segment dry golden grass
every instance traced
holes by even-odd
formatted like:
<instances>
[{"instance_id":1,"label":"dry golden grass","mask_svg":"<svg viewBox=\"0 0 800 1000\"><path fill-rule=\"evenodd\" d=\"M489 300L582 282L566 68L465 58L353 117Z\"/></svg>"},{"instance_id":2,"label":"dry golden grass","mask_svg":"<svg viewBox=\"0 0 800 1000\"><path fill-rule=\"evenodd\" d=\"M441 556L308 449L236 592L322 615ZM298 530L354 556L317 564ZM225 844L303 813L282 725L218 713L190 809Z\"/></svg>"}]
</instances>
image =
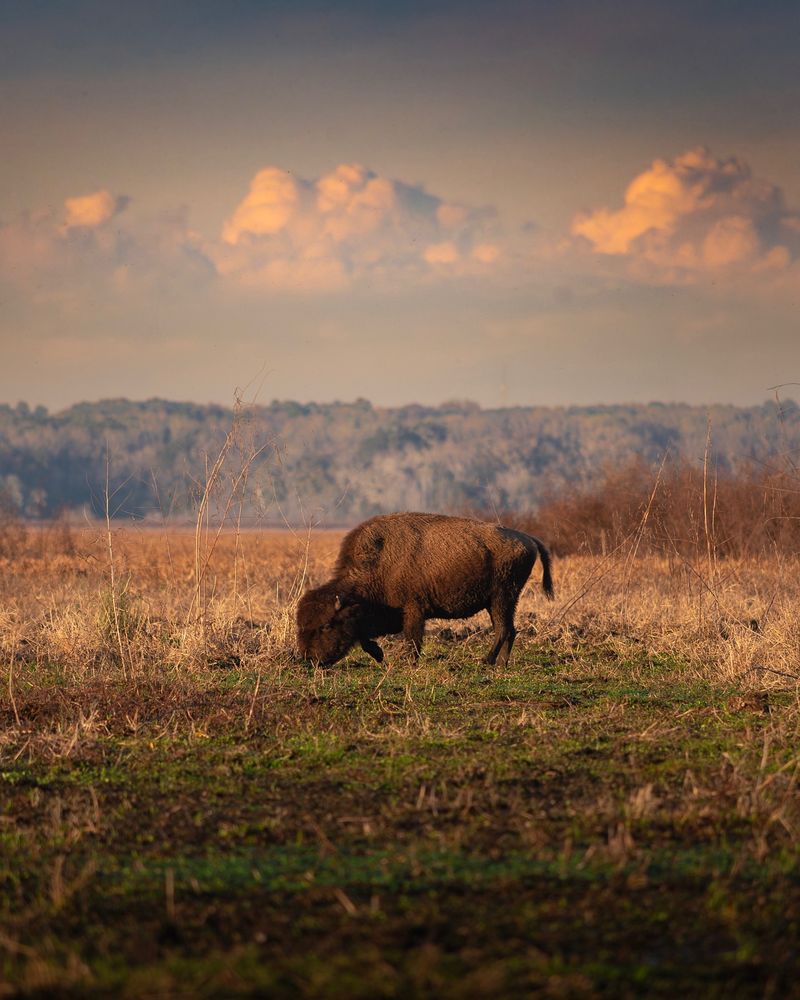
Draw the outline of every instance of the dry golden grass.
<instances>
[{"instance_id":1,"label":"dry golden grass","mask_svg":"<svg viewBox=\"0 0 800 1000\"><path fill-rule=\"evenodd\" d=\"M293 606L303 583L319 578L320 566L332 560L339 538L320 533L313 541L313 555L307 556L308 540L287 532L225 533L203 544L198 565L195 532L184 528L159 529L130 527L114 530L111 556L103 526L78 526L54 536L48 528L27 529L25 543L13 558L0 559L0 646L7 657L14 654L58 663L65 669L77 673L113 663L127 670L147 670L152 663L191 667L218 656L225 647L235 654L232 642L243 631L250 633L252 652L274 654L291 650ZM117 586L112 592L110 563L113 557ZM117 631L123 639L120 652Z\"/></svg>"},{"instance_id":2,"label":"dry golden grass","mask_svg":"<svg viewBox=\"0 0 800 1000\"><path fill-rule=\"evenodd\" d=\"M136 673L172 668L195 669L211 663L246 660L264 666L294 658L294 608L303 588L321 583L330 573L343 532L315 530L306 535L283 531L236 532L229 530L202 540L199 560L195 532L184 528L123 527L114 529L111 555L103 526L28 527L13 557L0 558L0 649L7 668L16 659L56 663L74 679L111 668ZM517 618L522 632L565 647L577 641L611 643L623 655L632 648L683 660L709 681L740 681L744 686L784 684L800 676L800 560L789 557L755 560L634 557L633 545L606 556L571 556L555 561L556 603L544 602L538 584L538 565L521 599ZM470 623L452 623L457 636L481 631L490 624L485 613ZM116 587L111 591L111 558L114 562Z\"/></svg>"}]
</instances>

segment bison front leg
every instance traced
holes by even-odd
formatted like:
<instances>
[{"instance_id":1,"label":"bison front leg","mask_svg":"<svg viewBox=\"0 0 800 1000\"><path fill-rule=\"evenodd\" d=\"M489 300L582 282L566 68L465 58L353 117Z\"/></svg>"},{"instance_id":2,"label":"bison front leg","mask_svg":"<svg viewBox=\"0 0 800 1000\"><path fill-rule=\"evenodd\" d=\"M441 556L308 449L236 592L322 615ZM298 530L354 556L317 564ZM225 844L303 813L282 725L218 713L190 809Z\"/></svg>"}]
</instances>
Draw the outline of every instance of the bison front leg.
<instances>
[{"instance_id":1,"label":"bison front leg","mask_svg":"<svg viewBox=\"0 0 800 1000\"><path fill-rule=\"evenodd\" d=\"M383 650L377 642L370 638L363 638L359 640L363 650L379 663L382 663L384 656Z\"/></svg>"},{"instance_id":2,"label":"bison front leg","mask_svg":"<svg viewBox=\"0 0 800 1000\"><path fill-rule=\"evenodd\" d=\"M425 618L420 608L415 605L408 605L403 610L403 636L409 648L409 654L414 661L418 660L422 646L425 623Z\"/></svg>"}]
</instances>

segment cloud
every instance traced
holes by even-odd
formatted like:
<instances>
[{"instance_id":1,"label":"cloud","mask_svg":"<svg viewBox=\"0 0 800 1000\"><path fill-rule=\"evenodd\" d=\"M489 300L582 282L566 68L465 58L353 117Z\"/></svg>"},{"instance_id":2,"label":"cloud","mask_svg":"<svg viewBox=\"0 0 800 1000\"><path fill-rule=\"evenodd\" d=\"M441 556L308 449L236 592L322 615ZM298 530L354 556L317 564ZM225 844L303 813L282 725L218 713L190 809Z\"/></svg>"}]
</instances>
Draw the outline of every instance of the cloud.
<instances>
[{"instance_id":1,"label":"cloud","mask_svg":"<svg viewBox=\"0 0 800 1000\"><path fill-rule=\"evenodd\" d=\"M115 197L107 190L100 190L86 195L68 198L65 201L65 213L64 230L75 228L97 228L112 218L126 207L128 199L124 197Z\"/></svg>"},{"instance_id":2,"label":"cloud","mask_svg":"<svg viewBox=\"0 0 800 1000\"><path fill-rule=\"evenodd\" d=\"M484 264L493 264L501 257L501 250L499 246L495 244L485 243L475 245L472 249L472 258Z\"/></svg>"},{"instance_id":3,"label":"cloud","mask_svg":"<svg viewBox=\"0 0 800 1000\"><path fill-rule=\"evenodd\" d=\"M172 285L217 282L235 292L242 289L264 293L320 294L361 286L388 290L409 281L433 283L451 278L491 274L501 257L496 214L492 208L477 208L431 194L420 185L387 178L358 163L344 163L318 178L307 179L270 165L255 173L242 200L231 211L215 238L205 238L191 227L186 209L154 216L129 209L130 199L105 188L67 198L58 209L25 213L0 225L0 282L26 289L32 301L50 301L75 310L104 296L130 296L150 289L169 293Z\"/></svg>"},{"instance_id":4,"label":"cloud","mask_svg":"<svg viewBox=\"0 0 800 1000\"><path fill-rule=\"evenodd\" d=\"M23 291L34 302L58 302L62 307L77 308L81 302L90 304L104 294L126 294L145 285L149 288L199 276L214 277L215 271L206 255L202 238L190 228L184 211L137 219L119 218L131 199L103 190L65 199L62 210L26 212L5 223L0 222L0 282Z\"/></svg>"},{"instance_id":5,"label":"cloud","mask_svg":"<svg viewBox=\"0 0 800 1000\"><path fill-rule=\"evenodd\" d=\"M44 212L24 212L15 219L0 225L0 277L17 284L23 283L37 273L48 268L54 260L56 248L57 226L51 214Z\"/></svg>"},{"instance_id":6,"label":"cloud","mask_svg":"<svg viewBox=\"0 0 800 1000\"><path fill-rule=\"evenodd\" d=\"M248 236L268 236L279 232L289 223L299 198L299 185L289 174L276 168L265 168L257 173L251 183L249 193L239 205L223 229L223 238L226 243L235 245Z\"/></svg>"},{"instance_id":7,"label":"cloud","mask_svg":"<svg viewBox=\"0 0 800 1000\"><path fill-rule=\"evenodd\" d=\"M426 262L432 265L442 264L447 265L456 263L459 259L459 252L455 245L449 241L429 245L424 251L423 256Z\"/></svg>"},{"instance_id":8,"label":"cloud","mask_svg":"<svg viewBox=\"0 0 800 1000\"><path fill-rule=\"evenodd\" d=\"M800 214L787 208L782 191L775 184L753 177L749 166L738 158L718 159L705 147L698 147L670 160L658 160L631 181L625 193L623 206L615 210L603 207L574 217L571 234L586 241L595 254L626 259L635 267L652 275L660 274L668 280L697 280L698 276L734 272L756 273L785 270L800 258Z\"/></svg>"},{"instance_id":9,"label":"cloud","mask_svg":"<svg viewBox=\"0 0 800 1000\"><path fill-rule=\"evenodd\" d=\"M191 226L187 209L148 215L127 197L105 187L68 197L54 210L25 212L0 224L0 284L27 294L31 303L55 302L74 313L104 299L176 301L213 283L230 304L243 290L258 296L275 294L312 295L354 290L382 291L423 285L432 288L458 279L539 289L543 296L580 276L579 298L617 288L621 273L644 284L699 284L765 296L783 288L794 295L800 282L800 212L790 209L779 186L756 177L740 158L718 159L702 146L671 159L658 159L630 180L620 206L598 208L574 217L570 233L545 234L528 225L502 235L495 210L467 205L414 184L384 176L359 163L344 163L312 179L270 165L258 170L213 237L203 236Z\"/></svg>"},{"instance_id":10,"label":"cloud","mask_svg":"<svg viewBox=\"0 0 800 1000\"><path fill-rule=\"evenodd\" d=\"M753 221L746 216L735 215L724 217L716 221L703 240L702 251L702 260L711 267L721 267L755 259L760 252L760 242Z\"/></svg>"},{"instance_id":11,"label":"cloud","mask_svg":"<svg viewBox=\"0 0 800 1000\"><path fill-rule=\"evenodd\" d=\"M497 226L494 210L465 206L428 193L423 187L384 177L358 163L344 163L316 179L304 179L269 165L254 175L247 193L225 222L215 260L220 275L256 289L282 291L330 291L352 286L354 282L387 284L409 276L421 278L486 271L500 256L488 239Z\"/></svg>"}]
</instances>

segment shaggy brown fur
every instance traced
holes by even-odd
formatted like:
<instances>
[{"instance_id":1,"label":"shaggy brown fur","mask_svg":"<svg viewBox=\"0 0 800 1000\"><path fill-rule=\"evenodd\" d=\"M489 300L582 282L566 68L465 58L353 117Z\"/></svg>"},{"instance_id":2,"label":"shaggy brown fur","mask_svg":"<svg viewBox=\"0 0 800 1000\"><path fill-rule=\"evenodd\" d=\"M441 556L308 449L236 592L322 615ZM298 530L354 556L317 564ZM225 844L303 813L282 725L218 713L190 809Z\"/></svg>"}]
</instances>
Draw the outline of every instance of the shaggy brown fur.
<instances>
[{"instance_id":1,"label":"shaggy brown fur","mask_svg":"<svg viewBox=\"0 0 800 1000\"><path fill-rule=\"evenodd\" d=\"M549 553L542 541L516 530L471 519L419 513L396 513L372 518L352 530L343 541L331 581L305 594L299 603L297 615L298 645L303 656L326 666L337 661L357 642L380 663L384 653L375 640L379 636L402 632L415 657L419 655L426 620L432 618L465 618L488 609L495 631L495 642L485 662L506 664L515 638L514 615L519 596L530 574L538 553L543 565L542 587L550 599L553 595Z\"/></svg>"}]
</instances>

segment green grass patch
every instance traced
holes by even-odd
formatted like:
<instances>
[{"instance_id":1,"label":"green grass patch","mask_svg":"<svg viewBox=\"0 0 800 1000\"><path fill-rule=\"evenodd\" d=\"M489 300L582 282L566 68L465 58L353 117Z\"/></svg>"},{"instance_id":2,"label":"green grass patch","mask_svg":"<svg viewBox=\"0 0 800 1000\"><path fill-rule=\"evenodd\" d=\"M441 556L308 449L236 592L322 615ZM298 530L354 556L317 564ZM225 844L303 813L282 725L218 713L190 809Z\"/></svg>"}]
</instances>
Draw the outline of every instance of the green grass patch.
<instances>
[{"instance_id":1,"label":"green grass patch","mask_svg":"<svg viewBox=\"0 0 800 1000\"><path fill-rule=\"evenodd\" d=\"M434 642L421 664L379 668L356 656L324 673L290 665L275 673L210 668L188 678L167 672L126 684L99 676L83 688L66 685L51 699L52 672L22 674L17 691L20 733L4 744L0 764L0 978L21 995L327 996L634 995L762 996L765 991L791 993L800 916L797 795L797 699L791 692L744 692L707 682L670 656L619 656L609 644L569 654L520 638L516 665L504 671L478 663L471 646Z\"/></svg>"}]
</instances>

